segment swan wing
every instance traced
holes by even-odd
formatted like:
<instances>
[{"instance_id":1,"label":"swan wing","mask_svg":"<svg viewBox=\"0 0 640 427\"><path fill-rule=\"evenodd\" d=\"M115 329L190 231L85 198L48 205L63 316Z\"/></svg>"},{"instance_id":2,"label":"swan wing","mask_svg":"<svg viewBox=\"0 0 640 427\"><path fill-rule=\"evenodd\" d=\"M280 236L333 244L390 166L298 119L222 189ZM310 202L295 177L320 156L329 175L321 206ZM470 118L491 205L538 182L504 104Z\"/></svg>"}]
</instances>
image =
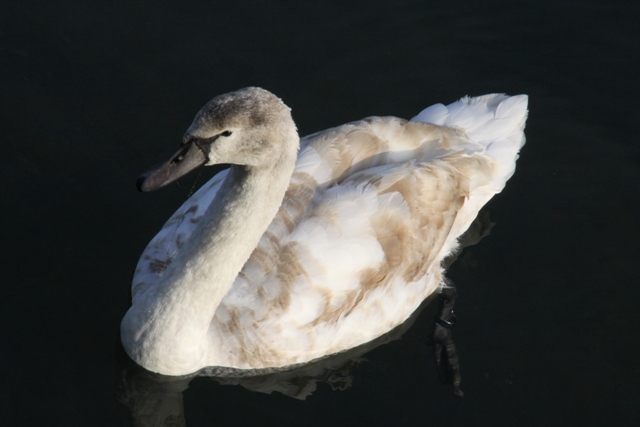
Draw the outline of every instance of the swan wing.
<instances>
[{"instance_id":1,"label":"swan wing","mask_svg":"<svg viewBox=\"0 0 640 427\"><path fill-rule=\"evenodd\" d=\"M438 126L387 117L367 119L315 134L304 140L297 165L281 208L216 312L209 331L216 348L225 350L228 365L237 367L282 366L337 352L371 340L401 323L441 284L441 260L455 248L458 235L465 231L457 219L471 193L491 181L492 159L482 153L484 148L465 137L464 133Z\"/></svg>"}]
</instances>

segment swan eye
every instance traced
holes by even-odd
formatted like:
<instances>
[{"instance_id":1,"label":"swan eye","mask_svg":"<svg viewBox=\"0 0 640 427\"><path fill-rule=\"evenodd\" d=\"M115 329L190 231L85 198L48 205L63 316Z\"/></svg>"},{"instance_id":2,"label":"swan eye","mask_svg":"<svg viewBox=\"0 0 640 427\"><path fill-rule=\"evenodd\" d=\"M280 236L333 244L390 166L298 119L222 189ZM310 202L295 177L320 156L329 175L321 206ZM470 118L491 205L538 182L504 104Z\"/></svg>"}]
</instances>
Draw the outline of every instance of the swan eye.
<instances>
[{"instance_id":1,"label":"swan eye","mask_svg":"<svg viewBox=\"0 0 640 427\"><path fill-rule=\"evenodd\" d=\"M230 131L225 131L221 133L220 136L227 137L228 137L233 133Z\"/></svg>"}]
</instances>

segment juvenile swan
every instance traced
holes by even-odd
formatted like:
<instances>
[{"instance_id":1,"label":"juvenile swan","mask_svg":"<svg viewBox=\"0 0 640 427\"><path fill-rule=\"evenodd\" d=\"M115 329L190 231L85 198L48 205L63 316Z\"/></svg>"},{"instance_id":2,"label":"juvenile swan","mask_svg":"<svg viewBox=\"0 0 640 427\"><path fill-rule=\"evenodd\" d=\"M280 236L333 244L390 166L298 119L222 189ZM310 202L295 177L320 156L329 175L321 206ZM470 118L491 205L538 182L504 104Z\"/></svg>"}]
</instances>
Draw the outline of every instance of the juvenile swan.
<instances>
[{"instance_id":1,"label":"juvenile swan","mask_svg":"<svg viewBox=\"0 0 640 427\"><path fill-rule=\"evenodd\" d=\"M137 266L132 287L132 305L122 321L121 340L131 359L150 371L170 375L186 375L211 366L241 369L276 368L309 361L366 343L399 325L431 294L443 286L442 260L456 248L458 238L469 226L482 206L495 194L501 191L514 170L518 152L525 140L523 130L527 114L527 97L496 94L463 99L447 106L439 104L427 108L410 121L394 117L371 117L299 138L289 109L279 98L264 89L252 87L215 97L198 112L179 149L169 160L143 175L137 182L142 192L161 188L200 165L233 164L228 170L218 174L182 205L145 249Z\"/></svg>"}]
</instances>

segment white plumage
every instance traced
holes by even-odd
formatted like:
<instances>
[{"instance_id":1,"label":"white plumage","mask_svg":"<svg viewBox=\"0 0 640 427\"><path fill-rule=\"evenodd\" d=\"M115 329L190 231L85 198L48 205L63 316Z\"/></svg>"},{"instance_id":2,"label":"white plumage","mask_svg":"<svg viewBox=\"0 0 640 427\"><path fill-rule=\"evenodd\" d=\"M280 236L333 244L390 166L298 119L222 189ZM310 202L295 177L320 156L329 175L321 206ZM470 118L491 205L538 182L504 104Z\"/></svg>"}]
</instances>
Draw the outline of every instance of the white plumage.
<instances>
[{"instance_id":1,"label":"white plumage","mask_svg":"<svg viewBox=\"0 0 640 427\"><path fill-rule=\"evenodd\" d=\"M427 108L410 121L392 117L372 117L310 135L299 141L288 109L279 99L263 89L250 88L215 98L200 111L184 140L214 141L197 147L206 152L207 162L240 164L215 176L179 208L143 252L132 283L133 303L122 324L122 343L130 356L147 369L169 375L189 374L210 366L249 369L277 368L308 361L366 343L402 323L442 282L442 260L456 248L458 238L469 226L482 206L503 187L514 171L518 152L525 141L523 131L527 113L527 96L494 95L466 98L447 106L439 104Z\"/></svg>"}]
</instances>

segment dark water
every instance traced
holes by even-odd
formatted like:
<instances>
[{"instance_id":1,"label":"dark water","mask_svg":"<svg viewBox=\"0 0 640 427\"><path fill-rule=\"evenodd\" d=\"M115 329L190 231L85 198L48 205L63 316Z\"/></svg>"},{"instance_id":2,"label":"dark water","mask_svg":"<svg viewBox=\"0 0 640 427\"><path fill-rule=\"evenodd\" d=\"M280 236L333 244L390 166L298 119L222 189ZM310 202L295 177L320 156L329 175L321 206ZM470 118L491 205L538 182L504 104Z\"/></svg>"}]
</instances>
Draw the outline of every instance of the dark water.
<instances>
[{"instance_id":1,"label":"dark water","mask_svg":"<svg viewBox=\"0 0 640 427\"><path fill-rule=\"evenodd\" d=\"M0 251L0 426L116 426L133 424L131 408L138 408L138 425L146 425L140 401L184 417L188 426L265 425L531 426L631 426L640 418L640 334L637 214L640 210L639 86L640 62L639 2L628 1L354 2L168 1L4 1L0 6ZM276 393L268 395L202 378L186 383L155 383L129 365L119 345L119 323L129 304L131 274L143 247L190 192L195 175L159 193L140 195L133 186L137 175L172 149L201 105L214 95L249 85L260 85L278 94L292 107L301 135L373 114L410 117L429 104L493 92L531 95L527 139L514 177L487 208L494 225L490 236L464 252L450 273L459 285L457 340L462 366L464 399L457 399L438 379L426 341L435 307L429 305L401 340L376 348L354 372L350 389L336 392L323 382L305 402ZM197 186L212 174L208 171L198 178Z\"/></svg>"}]
</instances>

